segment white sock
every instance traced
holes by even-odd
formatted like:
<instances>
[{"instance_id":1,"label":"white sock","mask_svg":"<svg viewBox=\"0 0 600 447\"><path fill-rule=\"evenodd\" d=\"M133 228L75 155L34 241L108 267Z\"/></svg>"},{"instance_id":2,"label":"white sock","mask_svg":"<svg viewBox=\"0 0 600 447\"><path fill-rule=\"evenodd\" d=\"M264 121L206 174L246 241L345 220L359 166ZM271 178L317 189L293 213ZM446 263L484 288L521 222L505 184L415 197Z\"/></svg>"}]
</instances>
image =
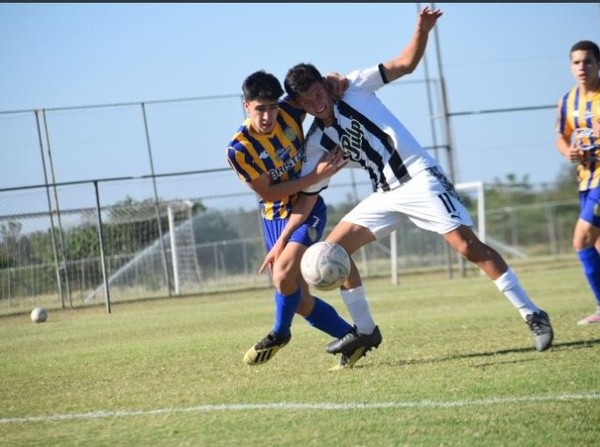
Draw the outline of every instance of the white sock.
<instances>
[{"instance_id":1,"label":"white sock","mask_svg":"<svg viewBox=\"0 0 600 447\"><path fill-rule=\"evenodd\" d=\"M499 277L494 282L497 287L507 298L520 313L524 321L527 315L538 312L540 310L530 299L528 295L520 285L517 277L510 267L506 272Z\"/></svg>"},{"instance_id":2,"label":"white sock","mask_svg":"<svg viewBox=\"0 0 600 447\"><path fill-rule=\"evenodd\" d=\"M341 295L359 333L366 334L371 334L374 330L376 325L371 315L368 302L365 295L364 287L362 285L353 289L341 290Z\"/></svg>"}]
</instances>

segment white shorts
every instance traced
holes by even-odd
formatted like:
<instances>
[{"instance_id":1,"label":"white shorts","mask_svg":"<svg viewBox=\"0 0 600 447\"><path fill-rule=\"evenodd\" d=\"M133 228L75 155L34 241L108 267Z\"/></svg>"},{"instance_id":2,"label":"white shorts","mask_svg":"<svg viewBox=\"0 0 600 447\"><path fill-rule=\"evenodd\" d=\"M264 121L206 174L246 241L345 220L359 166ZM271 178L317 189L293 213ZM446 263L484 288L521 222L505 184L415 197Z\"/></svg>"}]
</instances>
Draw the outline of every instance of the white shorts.
<instances>
[{"instance_id":1,"label":"white shorts","mask_svg":"<svg viewBox=\"0 0 600 447\"><path fill-rule=\"evenodd\" d=\"M429 168L418 173L408 181L400 186L390 191L382 192L375 192L363 200L341 219L341 220L368 228L379 241L399 227L402 221L400 216L404 215L420 228L441 234L446 234L462 225L473 226L473 222L469 213L463 204L451 183L438 168Z\"/></svg>"}]
</instances>

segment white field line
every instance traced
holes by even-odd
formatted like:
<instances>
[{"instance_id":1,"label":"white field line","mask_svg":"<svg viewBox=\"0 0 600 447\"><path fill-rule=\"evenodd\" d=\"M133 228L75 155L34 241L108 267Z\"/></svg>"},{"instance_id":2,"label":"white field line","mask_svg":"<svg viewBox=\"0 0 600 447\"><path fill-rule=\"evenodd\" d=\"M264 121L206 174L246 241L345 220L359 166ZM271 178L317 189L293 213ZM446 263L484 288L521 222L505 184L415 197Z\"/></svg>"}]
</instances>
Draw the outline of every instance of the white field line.
<instances>
[{"instance_id":1,"label":"white field line","mask_svg":"<svg viewBox=\"0 0 600 447\"><path fill-rule=\"evenodd\" d=\"M588 393L574 394L558 394L554 395L496 398L474 400L440 401L424 400L411 402L339 403L328 402L316 403L296 403L290 402L255 404L223 404L201 405L179 408L166 408L150 410L129 410L99 411L83 413L73 413L22 417L0 418L0 424L68 421L78 419L97 419L114 417L137 416L182 413L226 411L281 410L318 410L333 411L392 409L441 409L476 406L484 406L500 404L529 403L556 401L589 400L600 400L600 390Z\"/></svg>"}]
</instances>

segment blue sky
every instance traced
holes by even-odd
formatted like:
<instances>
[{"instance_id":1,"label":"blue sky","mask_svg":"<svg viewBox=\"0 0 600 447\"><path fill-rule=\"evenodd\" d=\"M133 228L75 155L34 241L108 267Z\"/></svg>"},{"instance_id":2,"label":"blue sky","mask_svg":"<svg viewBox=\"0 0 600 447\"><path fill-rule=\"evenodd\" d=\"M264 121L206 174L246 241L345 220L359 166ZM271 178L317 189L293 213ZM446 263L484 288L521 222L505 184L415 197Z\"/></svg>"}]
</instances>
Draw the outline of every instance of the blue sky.
<instances>
[{"instance_id":1,"label":"blue sky","mask_svg":"<svg viewBox=\"0 0 600 447\"><path fill-rule=\"evenodd\" d=\"M0 9L0 108L1 112L228 95L232 98L149 107L150 128L154 138L155 173L225 168L224 149L244 116L237 96L245 75L263 68L283 79L288 68L299 62L312 62L324 73L335 70L342 73L390 59L404 47L413 31L417 12L417 3L285 4L1 4ZM573 84L569 69L569 49L577 40L588 39L600 43L600 4L471 4L437 3L444 13L437 25L450 112L456 112L553 105ZM493 181L510 173L528 177L532 183L552 182L562 169L570 169L554 148L554 109L529 112L458 116L451 119L458 182ZM100 111L54 113L49 119L57 181L149 174L139 110L134 107ZM42 183L41 162L31 114L0 114L0 188ZM415 73L380 91L382 98L425 146L433 145L423 63ZM426 57L434 90L440 88L433 34ZM120 144L102 144L108 133ZM219 177L219 182L237 182L234 178ZM437 143L444 143L438 126ZM439 96L434 96L435 108L439 110Z\"/></svg>"}]
</instances>

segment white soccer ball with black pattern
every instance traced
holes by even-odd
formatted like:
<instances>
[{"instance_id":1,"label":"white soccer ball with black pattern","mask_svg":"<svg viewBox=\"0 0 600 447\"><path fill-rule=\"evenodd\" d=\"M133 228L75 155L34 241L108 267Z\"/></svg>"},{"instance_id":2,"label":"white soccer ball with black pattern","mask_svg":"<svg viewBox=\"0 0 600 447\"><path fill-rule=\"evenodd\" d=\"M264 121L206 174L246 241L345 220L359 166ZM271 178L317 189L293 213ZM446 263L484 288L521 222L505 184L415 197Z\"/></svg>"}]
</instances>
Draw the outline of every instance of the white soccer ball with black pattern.
<instances>
[{"instance_id":1,"label":"white soccer ball with black pattern","mask_svg":"<svg viewBox=\"0 0 600 447\"><path fill-rule=\"evenodd\" d=\"M349 256L345 250L339 244L332 242L322 241L314 244L307 249L301 260L301 271L302 275L308 284L320 290L332 290L339 287L347 278L350 272L351 265Z\"/></svg>"},{"instance_id":2,"label":"white soccer ball with black pattern","mask_svg":"<svg viewBox=\"0 0 600 447\"><path fill-rule=\"evenodd\" d=\"M34 323L41 323L46 321L48 316L47 310L42 307L38 307L33 309L30 315L31 319Z\"/></svg>"}]
</instances>

